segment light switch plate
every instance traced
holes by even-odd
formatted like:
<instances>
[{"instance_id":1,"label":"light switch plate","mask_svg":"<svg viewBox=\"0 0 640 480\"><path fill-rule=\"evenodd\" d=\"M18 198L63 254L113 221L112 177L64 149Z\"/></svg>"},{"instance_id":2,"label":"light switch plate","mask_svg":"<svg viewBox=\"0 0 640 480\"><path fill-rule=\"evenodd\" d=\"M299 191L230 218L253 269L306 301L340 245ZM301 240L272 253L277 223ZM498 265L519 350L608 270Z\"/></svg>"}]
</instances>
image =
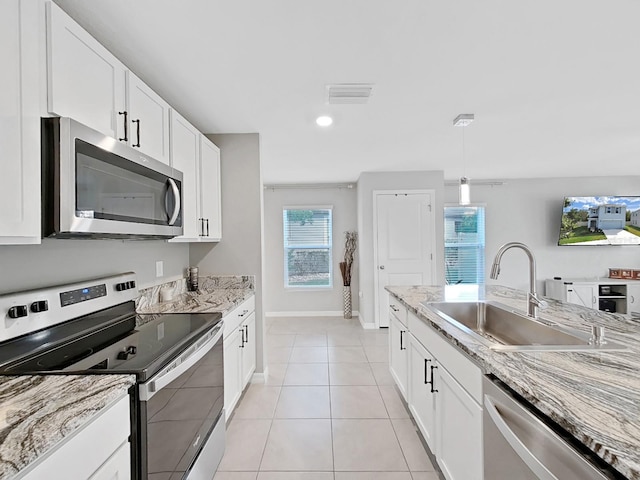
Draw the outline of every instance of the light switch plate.
<instances>
[{"instance_id":1,"label":"light switch plate","mask_svg":"<svg viewBox=\"0 0 640 480\"><path fill-rule=\"evenodd\" d=\"M162 277L164 273L163 272L163 261L156 261L156 277Z\"/></svg>"}]
</instances>

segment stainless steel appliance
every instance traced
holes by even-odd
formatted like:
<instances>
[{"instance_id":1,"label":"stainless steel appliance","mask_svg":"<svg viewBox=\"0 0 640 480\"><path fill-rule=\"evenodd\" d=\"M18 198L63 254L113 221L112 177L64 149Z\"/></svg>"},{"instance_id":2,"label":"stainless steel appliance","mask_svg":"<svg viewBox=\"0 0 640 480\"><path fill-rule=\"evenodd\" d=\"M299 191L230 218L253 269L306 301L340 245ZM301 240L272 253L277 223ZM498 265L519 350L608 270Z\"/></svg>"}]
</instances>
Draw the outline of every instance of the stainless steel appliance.
<instances>
[{"instance_id":1,"label":"stainless steel appliance","mask_svg":"<svg viewBox=\"0 0 640 480\"><path fill-rule=\"evenodd\" d=\"M579 445L565 433L555 428L551 428L543 419L527 406L499 380L486 377L483 382L484 396L483 428L484 434L484 480L516 479L521 480L594 480L618 478L624 478L595 457L586 447Z\"/></svg>"},{"instance_id":2,"label":"stainless steel appliance","mask_svg":"<svg viewBox=\"0 0 640 480\"><path fill-rule=\"evenodd\" d=\"M221 314L182 314L136 315L134 300L137 294L135 274L127 273L73 284L0 296L0 313L5 319L0 325L0 373L7 375L48 372L89 374L128 373L136 375L137 383L130 391L132 412L131 437L132 479L165 479L211 480L224 451L225 432L222 324Z\"/></svg>"},{"instance_id":3,"label":"stainless steel appliance","mask_svg":"<svg viewBox=\"0 0 640 480\"><path fill-rule=\"evenodd\" d=\"M43 118L41 126L42 137L43 235L60 238L171 238L182 234L182 173L116 140L68 118Z\"/></svg>"}]
</instances>

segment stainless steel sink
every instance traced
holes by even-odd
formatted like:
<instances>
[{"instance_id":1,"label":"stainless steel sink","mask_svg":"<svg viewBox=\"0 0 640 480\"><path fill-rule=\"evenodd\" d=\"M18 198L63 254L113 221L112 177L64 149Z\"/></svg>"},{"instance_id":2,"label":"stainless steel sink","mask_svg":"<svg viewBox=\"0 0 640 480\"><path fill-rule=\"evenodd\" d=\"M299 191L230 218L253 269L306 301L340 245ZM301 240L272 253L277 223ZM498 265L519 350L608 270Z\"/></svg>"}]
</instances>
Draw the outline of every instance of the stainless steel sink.
<instances>
[{"instance_id":1,"label":"stainless steel sink","mask_svg":"<svg viewBox=\"0 0 640 480\"><path fill-rule=\"evenodd\" d=\"M482 344L494 350L505 351L582 351L605 350L625 350L624 346L607 341L603 343L596 342L591 335L578 330L560 326L548 320L531 318L497 302L485 301L476 302L423 302L422 304L447 322L471 335Z\"/></svg>"}]
</instances>

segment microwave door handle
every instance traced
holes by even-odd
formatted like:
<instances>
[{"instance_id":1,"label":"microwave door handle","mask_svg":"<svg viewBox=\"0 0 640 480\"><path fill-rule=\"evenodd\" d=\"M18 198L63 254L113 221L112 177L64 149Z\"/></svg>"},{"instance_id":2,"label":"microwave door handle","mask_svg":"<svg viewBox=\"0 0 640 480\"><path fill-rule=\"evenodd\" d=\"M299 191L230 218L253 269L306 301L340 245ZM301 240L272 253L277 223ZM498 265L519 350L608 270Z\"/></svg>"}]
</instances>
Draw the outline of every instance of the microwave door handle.
<instances>
[{"instance_id":1,"label":"microwave door handle","mask_svg":"<svg viewBox=\"0 0 640 480\"><path fill-rule=\"evenodd\" d=\"M172 178L168 178L169 185L174 198L174 207L173 212L169 213L167 205L165 208L167 209L167 213L170 217L167 225L173 226L176 221L180 212L181 205L180 192L176 183ZM169 195L169 189L166 194Z\"/></svg>"},{"instance_id":2,"label":"microwave door handle","mask_svg":"<svg viewBox=\"0 0 640 480\"><path fill-rule=\"evenodd\" d=\"M214 328L215 334L208 340L186 358L181 361L176 367L140 386L140 394L141 400L148 400L163 388L172 382L195 365L203 357L221 340L223 332L221 324Z\"/></svg>"},{"instance_id":3,"label":"microwave door handle","mask_svg":"<svg viewBox=\"0 0 640 480\"><path fill-rule=\"evenodd\" d=\"M490 396L485 395L484 400L485 408L492 421L504 438L514 451L540 480L559 480L530 450L529 450L516 434L509 426L498 410L494 401ZM526 423L532 425L530 420L518 414L521 420ZM512 411L512 414L516 415L516 413Z\"/></svg>"}]
</instances>

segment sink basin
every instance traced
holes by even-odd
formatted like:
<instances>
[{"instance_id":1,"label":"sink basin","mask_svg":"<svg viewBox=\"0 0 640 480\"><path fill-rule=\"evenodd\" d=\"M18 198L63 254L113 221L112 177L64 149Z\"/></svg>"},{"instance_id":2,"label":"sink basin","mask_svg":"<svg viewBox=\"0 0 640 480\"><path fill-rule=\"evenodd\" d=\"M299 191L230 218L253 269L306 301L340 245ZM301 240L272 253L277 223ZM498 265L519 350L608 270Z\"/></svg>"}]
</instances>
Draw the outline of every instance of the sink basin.
<instances>
[{"instance_id":1,"label":"sink basin","mask_svg":"<svg viewBox=\"0 0 640 480\"><path fill-rule=\"evenodd\" d=\"M494 350L505 351L572 351L625 350L624 346L607 341L603 344L591 344L589 334L573 329L560 326L547 320L531 318L497 302L482 301L480 302L423 302L422 305L433 312L446 321L469 334L482 344Z\"/></svg>"}]
</instances>

